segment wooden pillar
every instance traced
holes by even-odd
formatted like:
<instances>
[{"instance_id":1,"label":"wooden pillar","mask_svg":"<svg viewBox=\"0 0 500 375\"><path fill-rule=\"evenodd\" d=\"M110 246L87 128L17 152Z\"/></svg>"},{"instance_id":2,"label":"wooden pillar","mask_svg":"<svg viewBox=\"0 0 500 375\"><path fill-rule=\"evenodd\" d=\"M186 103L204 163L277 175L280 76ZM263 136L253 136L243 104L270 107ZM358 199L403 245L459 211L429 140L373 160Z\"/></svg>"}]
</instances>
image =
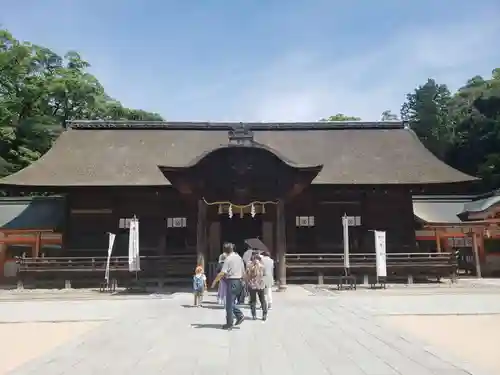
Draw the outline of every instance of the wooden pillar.
<instances>
[{"instance_id":1,"label":"wooden pillar","mask_svg":"<svg viewBox=\"0 0 500 375\"><path fill-rule=\"evenodd\" d=\"M197 220L197 239L196 243L197 259L197 265L200 265L205 268L205 263L207 248L207 207L205 203L201 200L198 201Z\"/></svg>"},{"instance_id":2,"label":"wooden pillar","mask_svg":"<svg viewBox=\"0 0 500 375\"><path fill-rule=\"evenodd\" d=\"M481 263L484 264L486 263L486 254L484 240L485 236L484 231L484 229L482 229L477 233L478 235L478 248L479 258Z\"/></svg>"},{"instance_id":3,"label":"wooden pillar","mask_svg":"<svg viewBox=\"0 0 500 375\"><path fill-rule=\"evenodd\" d=\"M437 251L439 254L442 250L441 245L441 234L439 230L437 230L435 231L436 243Z\"/></svg>"},{"instance_id":4,"label":"wooden pillar","mask_svg":"<svg viewBox=\"0 0 500 375\"><path fill-rule=\"evenodd\" d=\"M221 253L221 241L220 236L221 230L220 222L216 221L217 222L211 222L209 226L208 245L209 250L208 253L208 262L217 262L219 257Z\"/></svg>"},{"instance_id":5,"label":"wooden pillar","mask_svg":"<svg viewBox=\"0 0 500 375\"><path fill-rule=\"evenodd\" d=\"M205 273L209 280L214 280L215 276L216 276L217 264L218 259L221 253L220 227L220 222L211 222L208 227L208 254L205 260L206 267L205 268Z\"/></svg>"},{"instance_id":6,"label":"wooden pillar","mask_svg":"<svg viewBox=\"0 0 500 375\"><path fill-rule=\"evenodd\" d=\"M470 234L472 235L472 246L476 270L476 275L479 279L480 278L482 277L481 266L481 260L479 254L478 241L477 237L477 233L473 232L475 233Z\"/></svg>"},{"instance_id":7,"label":"wooden pillar","mask_svg":"<svg viewBox=\"0 0 500 375\"><path fill-rule=\"evenodd\" d=\"M277 208L276 236L277 257L278 267L277 274L279 290L285 290L286 288L286 226L284 203L281 199L278 203Z\"/></svg>"},{"instance_id":8,"label":"wooden pillar","mask_svg":"<svg viewBox=\"0 0 500 375\"><path fill-rule=\"evenodd\" d=\"M38 258L40 253L41 245L41 236L42 236L41 232L38 232L34 235L36 236L35 243L33 250L32 257L34 258Z\"/></svg>"},{"instance_id":9,"label":"wooden pillar","mask_svg":"<svg viewBox=\"0 0 500 375\"><path fill-rule=\"evenodd\" d=\"M275 253L273 243L274 245L273 226L273 222L269 221L263 221L262 224L262 240L269 250L271 254L271 257L275 258Z\"/></svg>"}]
</instances>

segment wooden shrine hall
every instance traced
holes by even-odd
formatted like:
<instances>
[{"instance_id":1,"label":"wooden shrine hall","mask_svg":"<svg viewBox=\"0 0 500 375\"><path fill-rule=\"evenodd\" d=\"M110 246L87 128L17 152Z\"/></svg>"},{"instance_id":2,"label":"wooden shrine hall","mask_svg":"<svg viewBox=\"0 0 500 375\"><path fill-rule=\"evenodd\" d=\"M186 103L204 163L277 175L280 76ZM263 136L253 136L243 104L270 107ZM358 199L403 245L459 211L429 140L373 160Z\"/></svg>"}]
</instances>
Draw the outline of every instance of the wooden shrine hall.
<instances>
[{"instance_id":1,"label":"wooden shrine hall","mask_svg":"<svg viewBox=\"0 0 500 375\"><path fill-rule=\"evenodd\" d=\"M464 189L475 179L443 163L424 147L415 134L400 122L237 123L72 121L44 156L26 168L0 181L1 186L12 195L23 192L45 192L63 196L65 201L64 222L62 226L62 250L56 257L46 253L43 261L32 256L22 260L20 271L36 279L45 275L52 280L58 273L62 278L88 280L91 274L103 278L108 245L108 232L117 234L110 269L117 278L127 270L128 224L133 216L139 218L141 267L138 277L167 280L188 279L198 262L208 268L216 262L224 241L234 242L239 252L244 252L246 239L259 238L270 250L277 263L277 279L283 287L288 279L299 279L312 270L321 269L322 276L341 272L343 245L341 217L346 213L352 221L349 239L352 256L351 267L355 271L356 259L362 259L363 272L374 268L373 230L386 230L389 273L394 258L394 267L417 253L412 195ZM432 254L420 254L422 260L431 262Z\"/></svg>"}]
</instances>

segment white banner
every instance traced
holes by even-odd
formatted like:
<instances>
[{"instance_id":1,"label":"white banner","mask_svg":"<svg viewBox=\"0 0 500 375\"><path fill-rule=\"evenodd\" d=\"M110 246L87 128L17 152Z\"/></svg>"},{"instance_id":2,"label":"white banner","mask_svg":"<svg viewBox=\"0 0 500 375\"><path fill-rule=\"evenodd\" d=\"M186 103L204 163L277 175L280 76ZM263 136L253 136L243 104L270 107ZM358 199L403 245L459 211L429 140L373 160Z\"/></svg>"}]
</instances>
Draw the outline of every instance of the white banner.
<instances>
[{"instance_id":1,"label":"white banner","mask_svg":"<svg viewBox=\"0 0 500 375\"><path fill-rule=\"evenodd\" d=\"M374 231L375 241L376 265L377 277L387 277L386 254L386 231Z\"/></svg>"},{"instance_id":2,"label":"white banner","mask_svg":"<svg viewBox=\"0 0 500 375\"><path fill-rule=\"evenodd\" d=\"M139 238L139 222L137 218L133 218L130 222L129 235L129 251L128 255L129 267L129 271L132 272L140 271Z\"/></svg>"},{"instance_id":3,"label":"white banner","mask_svg":"<svg viewBox=\"0 0 500 375\"><path fill-rule=\"evenodd\" d=\"M109 238L108 253L106 266L105 275L105 279L107 283L109 283L110 265L110 260L112 253L113 248L116 235L113 233L109 233Z\"/></svg>"},{"instance_id":4,"label":"white banner","mask_svg":"<svg viewBox=\"0 0 500 375\"><path fill-rule=\"evenodd\" d=\"M343 237L344 257L344 268L349 268L350 266L349 253L349 218L346 214L342 217L343 233Z\"/></svg>"}]
</instances>

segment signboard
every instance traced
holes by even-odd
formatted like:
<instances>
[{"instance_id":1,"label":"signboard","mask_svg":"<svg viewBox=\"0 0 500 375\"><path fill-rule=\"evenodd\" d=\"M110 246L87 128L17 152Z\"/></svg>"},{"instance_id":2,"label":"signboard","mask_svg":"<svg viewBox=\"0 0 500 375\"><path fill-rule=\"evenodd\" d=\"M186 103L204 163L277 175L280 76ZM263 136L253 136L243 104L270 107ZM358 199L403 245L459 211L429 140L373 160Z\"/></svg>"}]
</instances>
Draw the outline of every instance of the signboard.
<instances>
[{"instance_id":1,"label":"signboard","mask_svg":"<svg viewBox=\"0 0 500 375\"><path fill-rule=\"evenodd\" d=\"M184 217L176 217L174 218L167 218L167 228L183 228L187 226L187 219Z\"/></svg>"},{"instance_id":2,"label":"signboard","mask_svg":"<svg viewBox=\"0 0 500 375\"><path fill-rule=\"evenodd\" d=\"M361 217L359 216L347 216L348 226L360 226L361 224Z\"/></svg>"},{"instance_id":3,"label":"signboard","mask_svg":"<svg viewBox=\"0 0 500 375\"><path fill-rule=\"evenodd\" d=\"M344 268L348 269L350 267L349 254L349 217L345 214L342 218L343 232L343 238L344 258Z\"/></svg>"},{"instance_id":4,"label":"signboard","mask_svg":"<svg viewBox=\"0 0 500 375\"><path fill-rule=\"evenodd\" d=\"M105 274L105 279L107 283L109 283L110 265L110 260L112 253L113 248L116 235L113 233L109 233L109 237L108 252L106 267Z\"/></svg>"},{"instance_id":5,"label":"signboard","mask_svg":"<svg viewBox=\"0 0 500 375\"><path fill-rule=\"evenodd\" d=\"M374 231L375 241L376 263L376 267L377 277L387 277L386 254L386 231Z\"/></svg>"},{"instance_id":6,"label":"signboard","mask_svg":"<svg viewBox=\"0 0 500 375\"><path fill-rule=\"evenodd\" d=\"M315 224L315 220L314 216L296 216L296 226L299 227L313 227Z\"/></svg>"}]
</instances>

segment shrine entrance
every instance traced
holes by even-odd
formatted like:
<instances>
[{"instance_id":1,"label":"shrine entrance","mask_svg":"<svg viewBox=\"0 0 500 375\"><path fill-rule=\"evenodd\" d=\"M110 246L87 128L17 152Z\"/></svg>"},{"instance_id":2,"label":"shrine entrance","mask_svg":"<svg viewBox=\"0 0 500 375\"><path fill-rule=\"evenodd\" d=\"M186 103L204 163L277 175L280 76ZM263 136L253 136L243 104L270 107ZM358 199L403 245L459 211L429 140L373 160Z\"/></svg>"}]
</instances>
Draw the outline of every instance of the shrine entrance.
<instances>
[{"instance_id":1,"label":"shrine entrance","mask_svg":"<svg viewBox=\"0 0 500 375\"><path fill-rule=\"evenodd\" d=\"M262 238L262 215L256 215L253 219L249 214L242 217L236 215L231 218L225 215L220 217L221 233L221 243L228 242L235 244L237 252L242 255L246 249L245 240L252 238Z\"/></svg>"},{"instance_id":2,"label":"shrine entrance","mask_svg":"<svg viewBox=\"0 0 500 375\"><path fill-rule=\"evenodd\" d=\"M307 188L322 169L322 165L299 165L283 156L270 147L255 141L253 132L248 126L242 125L228 130L228 143L220 145L207 152L203 153L186 165L157 166L168 181L189 201L197 204L197 238L196 242L197 264L203 265L207 263L209 244L208 234L212 226L208 216L208 207L216 206L220 222L220 242L233 242L241 255L245 250L244 240L252 238L262 238L263 227L262 214L266 211L265 206L269 204L276 205L275 218L276 257L279 264L278 276L282 285L286 285L286 268L285 264L286 240L284 205L286 200L291 199Z\"/></svg>"}]
</instances>

